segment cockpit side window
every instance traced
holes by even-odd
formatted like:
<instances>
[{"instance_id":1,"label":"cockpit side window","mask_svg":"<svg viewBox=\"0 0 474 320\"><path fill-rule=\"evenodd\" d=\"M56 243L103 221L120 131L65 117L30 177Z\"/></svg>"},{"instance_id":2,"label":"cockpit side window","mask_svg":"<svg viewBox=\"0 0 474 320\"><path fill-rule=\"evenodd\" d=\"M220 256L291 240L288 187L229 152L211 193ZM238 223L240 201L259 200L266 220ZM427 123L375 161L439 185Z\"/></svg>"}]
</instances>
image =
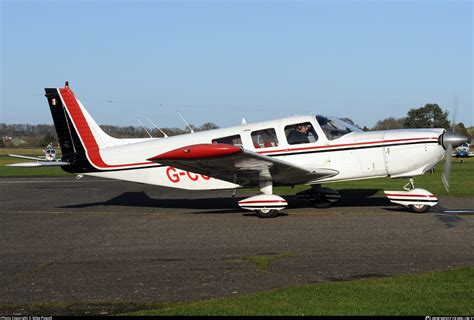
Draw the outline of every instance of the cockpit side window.
<instances>
[{"instance_id":1,"label":"cockpit side window","mask_svg":"<svg viewBox=\"0 0 474 320\"><path fill-rule=\"evenodd\" d=\"M252 132L251 135L252 141L255 148L262 148L273 147L278 146L278 140L276 134L275 129L271 128L267 128L269 129L265 129Z\"/></svg>"},{"instance_id":2,"label":"cockpit side window","mask_svg":"<svg viewBox=\"0 0 474 320\"><path fill-rule=\"evenodd\" d=\"M288 144L293 145L293 144L312 143L317 141L318 137L313 127L310 122L301 123L285 126L285 133L287 140Z\"/></svg>"},{"instance_id":3,"label":"cockpit side window","mask_svg":"<svg viewBox=\"0 0 474 320\"><path fill-rule=\"evenodd\" d=\"M240 135L232 135L234 136L230 136L219 138L213 139L212 142L214 144L218 143L219 144L226 144L233 145L238 147L242 147L242 140Z\"/></svg>"}]
</instances>

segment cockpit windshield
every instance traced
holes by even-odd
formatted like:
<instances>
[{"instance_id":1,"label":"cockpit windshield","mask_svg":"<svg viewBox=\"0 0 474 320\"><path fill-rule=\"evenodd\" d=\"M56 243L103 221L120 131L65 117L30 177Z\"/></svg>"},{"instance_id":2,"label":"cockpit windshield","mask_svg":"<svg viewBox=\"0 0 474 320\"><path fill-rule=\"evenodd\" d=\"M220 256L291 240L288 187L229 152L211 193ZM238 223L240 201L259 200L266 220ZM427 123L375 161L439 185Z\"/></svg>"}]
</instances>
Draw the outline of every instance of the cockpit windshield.
<instances>
[{"instance_id":1,"label":"cockpit windshield","mask_svg":"<svg viewBox=\"0 0 474 320\"><path fill-rule=\"evenodd\" d=\"M319 124L324 132L326 136L329 140L333 140L341 137L352 132L358 132L362 131L361 129L344 121L337 118L318 115L317 114L316 118Z\"/></svg>"}]
</instances>

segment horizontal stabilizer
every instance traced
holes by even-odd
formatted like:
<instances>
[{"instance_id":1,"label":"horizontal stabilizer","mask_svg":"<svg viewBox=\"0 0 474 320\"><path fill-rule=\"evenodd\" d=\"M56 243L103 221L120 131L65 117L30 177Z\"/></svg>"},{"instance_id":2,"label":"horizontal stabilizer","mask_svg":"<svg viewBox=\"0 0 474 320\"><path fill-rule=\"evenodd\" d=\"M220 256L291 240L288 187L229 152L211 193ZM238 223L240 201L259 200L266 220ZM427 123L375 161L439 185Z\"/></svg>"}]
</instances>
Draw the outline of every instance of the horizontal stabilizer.
<instances>
[{"instance_id":1,"label":"horizontal stabilizer","mask_svg":"<svg viewBox=\"0 0 474 320\"><path fill-rule=\"evenodd\" d=\"M61 167L62 166L66 166L70 164L69 162L55 161L39 161L35 162L28 162L16 163L7 165L5 166L14 167L46 167L57 166Z\"/></svg>"}]
</instances>

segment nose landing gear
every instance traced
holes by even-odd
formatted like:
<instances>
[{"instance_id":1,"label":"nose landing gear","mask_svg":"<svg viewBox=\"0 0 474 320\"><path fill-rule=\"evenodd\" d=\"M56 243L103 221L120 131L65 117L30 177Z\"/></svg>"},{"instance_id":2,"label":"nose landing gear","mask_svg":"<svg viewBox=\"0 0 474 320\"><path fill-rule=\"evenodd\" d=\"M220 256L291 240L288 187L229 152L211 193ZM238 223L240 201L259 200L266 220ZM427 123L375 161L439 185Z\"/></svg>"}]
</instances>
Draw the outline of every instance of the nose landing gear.
<instances>
[{"instance_id":1,"label":"nose landing gear","mask_svg":"<svg viewBox=\"0 0 474 320\"><path fill-rule=\"evenodd\" d=\"M411 211L417 213L422 213L426 212L433 206L437 205L438 201L437 197L432 194L428 191L424 189L420 188L415 188L414 181L411 177L407 184L402 188L406 191L384 191L385 194L392 203L399 204L406 207Z\"/></svg>"}]
</instances>

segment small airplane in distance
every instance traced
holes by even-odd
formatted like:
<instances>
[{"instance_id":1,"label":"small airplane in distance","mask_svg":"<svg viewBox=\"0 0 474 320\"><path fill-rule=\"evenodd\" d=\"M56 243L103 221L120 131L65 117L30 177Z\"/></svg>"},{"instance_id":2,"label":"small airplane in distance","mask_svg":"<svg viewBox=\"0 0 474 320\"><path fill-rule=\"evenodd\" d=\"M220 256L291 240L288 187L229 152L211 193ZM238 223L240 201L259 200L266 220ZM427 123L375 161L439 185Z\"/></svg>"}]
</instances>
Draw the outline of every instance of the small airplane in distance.
<instances>
[{"instance_id":1,"label":"small airplane in distance","mask_svg":"<svg viewBox=\"0 0 474 320\"><path fill-rule=\"evenodd\" d=\"M71 173L191 190L235 189L242 187L260 187L261 194L237 201L241 208L257 212L257 217L266 218L276 217L287 205L287 200L273 193L273 186L289 186L306 183L312 187L301 194L313 203L314 207L328 207L340 198L338 191L321 187L322 183L376 178L380 177L409 178L409 182L402 191L384 191L391 202L409 207L413 212L424 212L438 203L438 199L429 191L415 187L412 177L424 174L446 157L445 171L442 178L445 188L449 187L450 154L452 149L466 142L466 137L443 129L409 129L365 132L339 119L319 115L296 116L254 123L243 123L237 126L217 129L163 138L119 139L109 136L100 128L66 83L64 88L45 88L46 95L62 151L61 162L36 162L42 165L54 164Z\"/></svg>"},{"instance_id":2,"label":"small airplane in distance","mask_svg":"<svg viewBox=\"0 0 474 320\"><path fill-rule=\"evenodd\" d=\"M474 152L470 152L470 144L466 142L456 148L454 153L451 155L457 158L467 158L472 157L474 156Z\"/></svg>"},{"instance_id":3,"label":"small airplane in distance","mask_svg":"<svg viewBox=\"0 0 474 320\"><path fill-rule=\"evenodd\" d=\"M38 162L27 162L19 164L14 165L17 166L30 167L39 166L52 166L65 165L65 163L63 163L57 159L56 158L56 151L53 146L51 142L50 144L47 145L46 149L43 150L44 154L44 156L33 157L34 156L26 156L22 155L8 154L8 156L12 157L32 160L36 160Z\"/></svg>"}]
</instances>

